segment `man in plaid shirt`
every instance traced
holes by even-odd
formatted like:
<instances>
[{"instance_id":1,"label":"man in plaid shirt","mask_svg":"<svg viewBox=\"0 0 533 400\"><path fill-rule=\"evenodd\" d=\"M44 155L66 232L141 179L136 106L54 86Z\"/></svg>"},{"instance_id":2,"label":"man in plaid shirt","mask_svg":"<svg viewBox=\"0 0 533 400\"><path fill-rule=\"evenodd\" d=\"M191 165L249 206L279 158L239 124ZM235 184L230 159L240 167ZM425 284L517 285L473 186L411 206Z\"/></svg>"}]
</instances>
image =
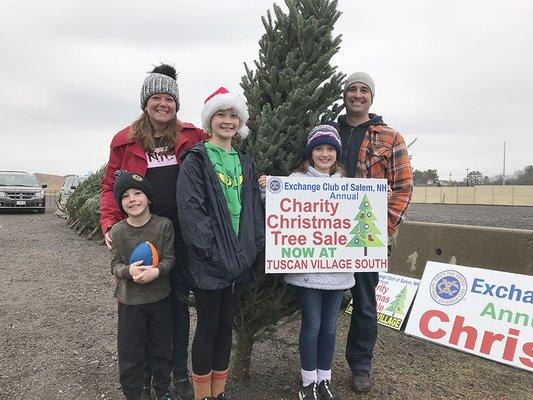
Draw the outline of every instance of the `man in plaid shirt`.
<instances>
[{"instance_id":1,"label":"man in plaid shirt","mask_svg":"<svg viewBox=\"0 0 533 400\"><path fill-rule=\"evenodd\" d=\"M400 133L389 127L384 123L381 116L369 113L375 94L375 85L373 80L366 72L356 72L348 77L344 87L344 102L347 114L339 116L336 126L342 139L343 161L347 177L366 178L386 178L389 186L388 211L388 232L390 238L402 221L410 201L413 184L413 176L405 143ZM373 350L377 337L377 321L375 291L379 276L377 272L355 273L356 283L351 290L353 298L353 309L346 347L346 358L352 372L350 386L357 392L369 392L373 386L370 375Z\"/></svg>"}]
</instances>

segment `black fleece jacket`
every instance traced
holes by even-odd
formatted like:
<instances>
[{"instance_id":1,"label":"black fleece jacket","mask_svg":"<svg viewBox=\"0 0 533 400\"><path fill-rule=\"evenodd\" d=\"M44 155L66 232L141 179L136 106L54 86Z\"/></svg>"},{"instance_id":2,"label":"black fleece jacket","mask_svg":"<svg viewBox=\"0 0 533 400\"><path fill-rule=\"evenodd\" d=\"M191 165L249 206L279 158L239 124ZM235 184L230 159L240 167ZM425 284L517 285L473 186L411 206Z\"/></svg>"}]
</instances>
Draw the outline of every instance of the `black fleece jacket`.
<instances>
[{"instance_id":1,"label":"black fleece jacket","mask_svg":"<svg viewBox=\"0 0 533 400\"><path fill-rule=\"evenodd\" d=\"M355 177L357 162L360 148L366 132L370 126L382 125L386 125L383 121L381 116L373 114L369 114L370 120L355 127L350 125L346 120L346 115L339 116L337 128L341 139L343 150L343 154L341 161L346 173L346 177Z\"/></svg>"},{"instance_id":2,"label":"black fleece jacket","mask_svg":"<svg viewBox=\"0 0 533 400\"><path fill-rule=\"evenodd\" d=\"M190 250L189 261L189 269L192 286L202 289L223 289L237 281L242 282L249 280L250 271L258 252L264 248L264 218L257 178L251 157L246 153L239 151L243 177L241 196L242 203L239 234L235 235L226 201L219 180L207 154L203 141L194 146L184 157L177 183L178 214L183 237Z\"/></svg>"}]
</instances>

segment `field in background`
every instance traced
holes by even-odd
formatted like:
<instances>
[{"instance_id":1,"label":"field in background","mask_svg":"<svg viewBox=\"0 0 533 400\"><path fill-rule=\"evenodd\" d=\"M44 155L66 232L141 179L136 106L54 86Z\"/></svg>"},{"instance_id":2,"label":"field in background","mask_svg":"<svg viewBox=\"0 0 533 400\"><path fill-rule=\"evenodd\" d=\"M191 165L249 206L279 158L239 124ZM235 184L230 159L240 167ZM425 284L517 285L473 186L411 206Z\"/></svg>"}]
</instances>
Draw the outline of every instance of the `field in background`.
<instances>
[{"instance_id":1,"label":"field in background","mask_svg":"<svg viewBox=\"0 0 533 400\"><path fill-rule=\"evenodd\" d=\"M65 180L65 177L63 176L48 174L38 173L34 174L41 184L46 184L47 186L46 190L47 189L51 191L57 191L62 185Z\"/></svg>"}]
</instances>

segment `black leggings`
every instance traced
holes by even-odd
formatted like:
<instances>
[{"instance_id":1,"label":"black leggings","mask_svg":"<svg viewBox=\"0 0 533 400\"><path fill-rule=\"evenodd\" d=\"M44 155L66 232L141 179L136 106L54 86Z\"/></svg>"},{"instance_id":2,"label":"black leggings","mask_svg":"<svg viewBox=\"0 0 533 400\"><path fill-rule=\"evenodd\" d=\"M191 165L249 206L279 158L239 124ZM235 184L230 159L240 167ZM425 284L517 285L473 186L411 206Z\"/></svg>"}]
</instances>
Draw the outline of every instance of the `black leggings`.
<instances>
[{"instance_id":1,"label":"black leggings","mask_svg":"<svg viewBox=\"0 0 533 400\"><path fill-rule=\"evenodd\" d=\"M169 323L171 316L171 309L169 296L161 300L153 303L136 305L126 305L118 302L118 332L117 339L119 372L121 385L126 398L136 399L140 398L143 388L143 364L145 360L145 345L149 348L151 365L153 370L153 379L152 384L159 396L168 392L170 382L171 360L171 327Z\"/></svg>"},{"instance_id":2,"label":"black leggings","mask_svg":"<svg viewBox=\"0 0 533 400\"><path fill-rule=\"evenodd\" d=\"M207 375L211 370L222 371L228 369L232 342L232 330L233 320L243 292L243 284L236 284L227 288L216 290L209 290L193 288L196 303L197 321L197 326L192 346L192 368L195 375Z\"/></svg>"}]
</instances>

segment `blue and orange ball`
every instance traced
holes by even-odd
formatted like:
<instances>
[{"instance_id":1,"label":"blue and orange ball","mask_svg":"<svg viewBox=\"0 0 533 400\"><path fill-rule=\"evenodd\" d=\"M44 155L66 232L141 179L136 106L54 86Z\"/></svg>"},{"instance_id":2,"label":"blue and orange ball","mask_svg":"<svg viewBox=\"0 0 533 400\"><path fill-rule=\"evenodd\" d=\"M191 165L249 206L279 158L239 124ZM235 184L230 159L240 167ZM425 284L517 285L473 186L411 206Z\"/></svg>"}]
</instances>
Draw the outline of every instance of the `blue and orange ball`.
<instances>
[{"instance_id":1,"label":"blue and orange ball","mask_svg":"<svg viewBox=\"0 0 533 400\"><path fill-rule=\"evenodd\" d=\"M147 266L152 265L155 269L158 265L159 261L159 256L157 251L155 247L151 242L146 241L139 244L131 253L129 261L130 265L135 262L142 260L144 262L140 265Z\"/></svg>"}]
</instances>

